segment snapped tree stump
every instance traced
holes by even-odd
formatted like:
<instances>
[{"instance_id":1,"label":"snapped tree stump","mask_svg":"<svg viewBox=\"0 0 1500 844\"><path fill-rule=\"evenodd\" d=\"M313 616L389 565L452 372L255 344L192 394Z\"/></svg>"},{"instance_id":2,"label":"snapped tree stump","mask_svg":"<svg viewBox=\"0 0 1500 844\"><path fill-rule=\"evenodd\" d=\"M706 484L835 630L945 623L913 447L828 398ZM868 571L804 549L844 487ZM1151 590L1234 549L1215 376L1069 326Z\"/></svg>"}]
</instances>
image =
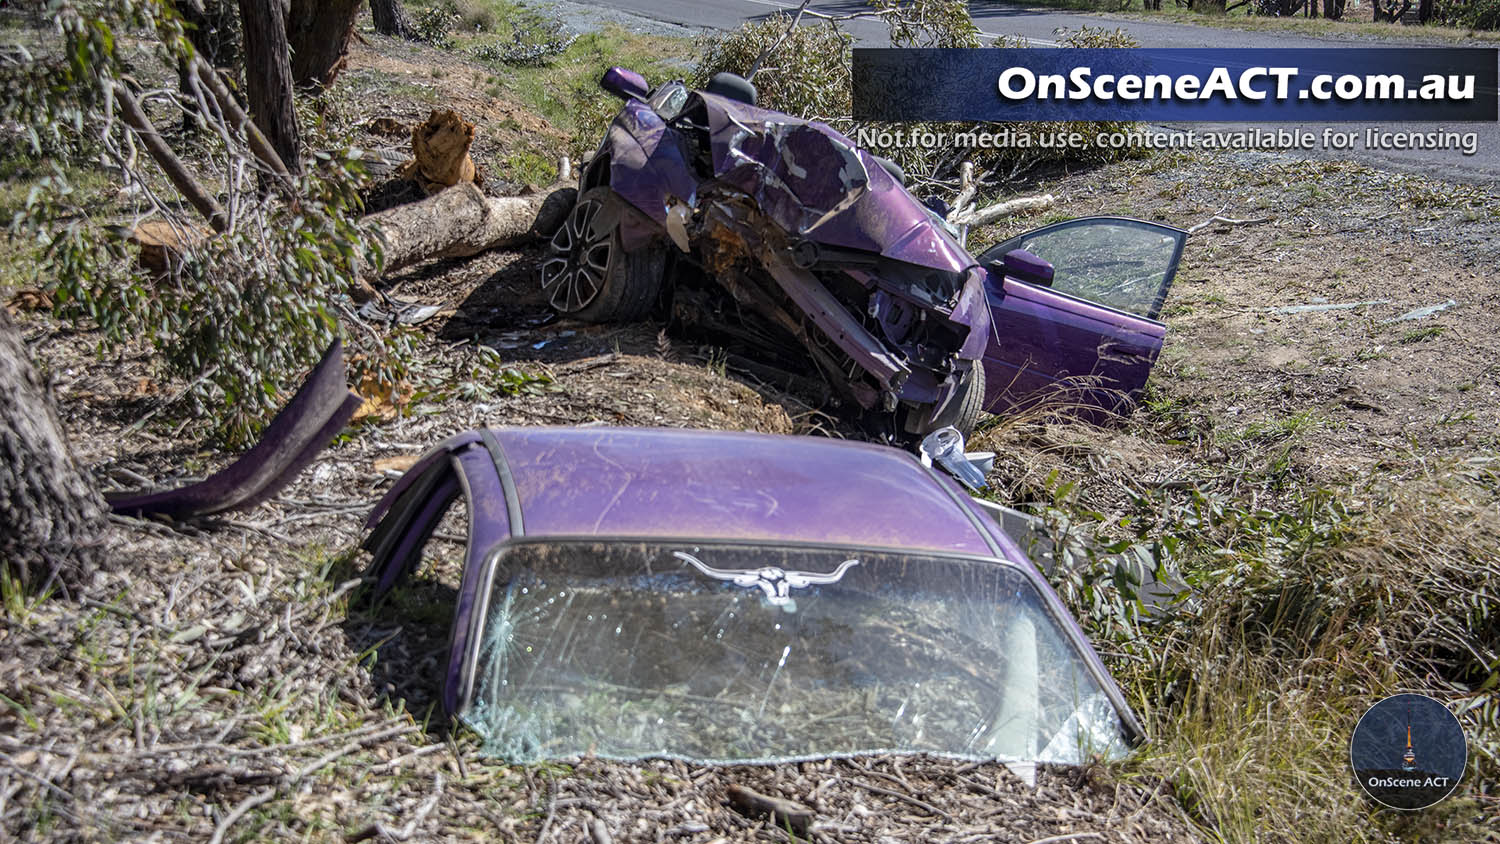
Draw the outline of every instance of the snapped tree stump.
<instances>
[{"instance_id":1,"label":"snapped tree stump","mask_svg":"<svg viewBox=\"0 0 1500 844\"><path fill-rule=\"evenodd\" d=\"M475 134L475 126L450 109L432 110L427 120L412 129L413 160L404 165L400 173L402 177L415 182L430 195L457 184L467 182L483 184L483 179L478 172L469 153Z\"/></svg>"}]
</instances>

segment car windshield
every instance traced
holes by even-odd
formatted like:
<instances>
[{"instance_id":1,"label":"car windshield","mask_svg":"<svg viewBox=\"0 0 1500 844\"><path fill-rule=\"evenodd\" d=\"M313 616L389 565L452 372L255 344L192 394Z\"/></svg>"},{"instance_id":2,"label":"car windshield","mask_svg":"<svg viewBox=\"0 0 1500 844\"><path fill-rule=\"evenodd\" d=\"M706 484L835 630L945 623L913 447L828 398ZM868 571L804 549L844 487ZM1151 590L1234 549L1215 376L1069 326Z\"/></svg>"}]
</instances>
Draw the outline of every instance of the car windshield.
<instances>
[{"instance_id":1,"label":"car windshield","mask_svg":"<svg viewBox=\"0 0 1500 844\"><path fill-rule=\"evenodd\" d=\"M1051 289L1145 318L1156 319L1175 271L1186 232L1135 220L1094 218L1065 222L1030 232L997 245L980 256L981 263L1000 262L1007 252L1021 248L1052 264L1054 271Z\"/></svg>"},{"instance_id":2,"label":"car windshield","mask_svg":"<svg viewBox=\"0 0 1500 844\"><path fill-rule=\"evenodd\" d=\"M1023 570L998 562L855 550L837 551L734 545L649 545L576 541L519 543L503 547L486 565L469 671L471 687L460 707L461 718L484 737L487 752L520 763L587 755L628 760L659 756L699 762L780 762L870 753L924 753L961 758L1078 763L1125 752L1123 721L1080 653Z\"/></svg>"}]
</instances>

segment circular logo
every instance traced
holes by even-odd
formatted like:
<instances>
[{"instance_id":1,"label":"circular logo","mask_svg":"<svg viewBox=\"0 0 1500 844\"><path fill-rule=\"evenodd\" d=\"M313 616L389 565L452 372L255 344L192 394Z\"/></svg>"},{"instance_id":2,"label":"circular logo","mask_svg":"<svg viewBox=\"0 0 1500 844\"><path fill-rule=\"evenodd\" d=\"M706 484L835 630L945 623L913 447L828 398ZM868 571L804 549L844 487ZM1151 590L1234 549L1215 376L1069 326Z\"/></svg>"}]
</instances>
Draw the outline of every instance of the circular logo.
<instances>
[{"instance_id":1,"label":"circular logo","mask_svg":"<svg viewBox=\"0 0 1500 844\"><path fill-rule=\"evenodd\" d=\"M1441 702L1420 694L1398 694L1379 701L1362 716L1354 730L1350 749L1351 763L1360 786L1372 799L1391 808L1410 810L1426 808L1445 798L1457 787L1467 762L1467 747L1461 725L1455 715Z\"/></svg>"}]
</instances>

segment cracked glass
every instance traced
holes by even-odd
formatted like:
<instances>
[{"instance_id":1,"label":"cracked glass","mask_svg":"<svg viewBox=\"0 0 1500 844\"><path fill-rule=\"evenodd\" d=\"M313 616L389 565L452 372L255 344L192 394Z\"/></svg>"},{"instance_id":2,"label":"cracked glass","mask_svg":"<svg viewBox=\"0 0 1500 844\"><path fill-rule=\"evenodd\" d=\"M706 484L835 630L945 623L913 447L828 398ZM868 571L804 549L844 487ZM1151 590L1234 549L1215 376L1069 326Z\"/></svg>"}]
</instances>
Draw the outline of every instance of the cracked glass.
<instances>
[{"instance_id":1,"label":"cracked glass","mask_svg":"<svg viewBox=\"0 0 1500 844\"><path fill-rule=\"evenodd\" d=\"M1070 763L1123 754L1127 746L1120 716L1027 575L1014 566L988 561L871 551L717 545L576 542L522 543L508 546L488 561L469 663L470 689L459 714L484 740L487 753L520 763L589 755L612 759L675 758L704 763L779 762L874 753L920 753L969 759Z\"/></svg>"}]
</instances>

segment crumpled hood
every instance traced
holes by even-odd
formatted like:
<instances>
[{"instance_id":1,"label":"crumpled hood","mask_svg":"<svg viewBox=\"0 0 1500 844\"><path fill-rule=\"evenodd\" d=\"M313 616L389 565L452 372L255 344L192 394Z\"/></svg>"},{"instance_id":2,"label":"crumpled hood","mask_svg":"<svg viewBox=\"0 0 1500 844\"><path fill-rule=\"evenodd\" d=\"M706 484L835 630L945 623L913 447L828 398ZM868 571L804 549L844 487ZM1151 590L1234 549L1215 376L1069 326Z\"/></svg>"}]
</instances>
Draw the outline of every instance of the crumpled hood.
<instances>
[{"instance_id":1,"label":"crumpled hood","mask_svg":"<svg viewBox=\"0 0 1500 844\"><path fill-rule=\"evenodd\" d=\"M928 216L927 210L868 153L824 123L797 118L698 91L707 108L715 173L720 179L754 197L762 211L791 233L825 245L879 253L887 258L929 268L958 273L977 265L972 256Z\"/></svg>"}]
</instances>

